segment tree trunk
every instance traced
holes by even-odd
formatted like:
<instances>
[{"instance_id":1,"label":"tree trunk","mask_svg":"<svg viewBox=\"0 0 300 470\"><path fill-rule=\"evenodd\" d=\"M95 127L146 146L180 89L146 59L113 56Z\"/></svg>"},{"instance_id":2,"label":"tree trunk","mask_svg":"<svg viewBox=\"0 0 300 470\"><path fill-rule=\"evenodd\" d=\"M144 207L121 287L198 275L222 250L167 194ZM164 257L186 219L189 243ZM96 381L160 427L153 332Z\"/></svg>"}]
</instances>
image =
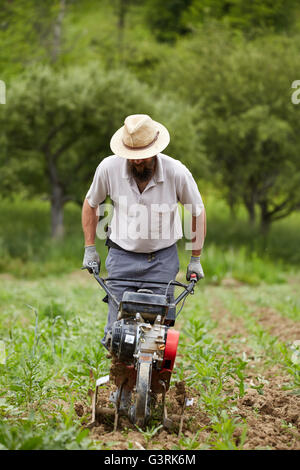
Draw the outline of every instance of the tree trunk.
<instances>
[{"instance_id":1,"label":"tree trunk","mask_svg":"<svg viewBox=\"0 0 300 470\"><path fill-rule=\"evenodd\" d=\"M60 4L59 11L57 18L54 24L53 31L53 43L51 53L51 57L52 63L55 63L58 59L61 53L62 35L62 25L65 14L66 2L66 0L60 0Z\"/></svg>"},{"instance_id":2,"label":"tree trunk","mask_svg":"<svg viewBox=\"0 0 300 470\"><path fill-rule=\"evenodd\" d=\"M57 159L51 154L50 150L46 148L45 151L45 155L47 163L47 169L51 191L51 235L53 239L60 239L64 236L63 213L63 209L65 200L64 197L64 191L63 186L60 181L58 172L57 163Z\"/></svg>"},{"instance_id":3,"label":"tree trunk","mask_svg":"<svg viewBox=\"0 0 300 470\"><path fill-rule=\"evenodd\" d=\"M246 206L248 212L248 216L249 224L252 226L254 226L256 221L255 206L256 205L252 204L248 206Z\"/></svg>"},{"instance_id":4,"label":"tree trunk","mask_svg":"<svg viewBox=\"0 0 300 470\"><path fill-rule=\"evenodd\" d=\"M252 195L248 198L244 197L244 202L246 209L248 213L248 219L251 226L255 226L254 225L256 221L255 207L254 198Z\"/></svg>"},{"instance_id":5,"label":"tree trunk","mask_svg":"<svg viewBox=\"0 0 300 470\"><path fill-rule=\"evenodd\" d=\"M52 186L51 205L51 235L53 239L59 239L63 238L64 233L63 212L63 208L64 204L63 199L63 191L61 186L57 183Z\"/></svg>"},{"instance_id":6,"label":"tree trunk","mask_svg":"<svg viewBox=\"0 0 300 470\"><path fill-rule=\"evenodd\" d=\"M259 202L259 205L261 210L260 227L260 231L263 237L266 238L269 232L271 225L271 220L270 215L268 211L268 205L266 200Z\"/></svg>"},{"instance_id":7,"label":"tree trunk","mask_svg":"<svg viewBox=\"0 0 300 470\"><path fill-rule=\"evenodd\" d=\"M125 19L128 8L129 1L127 0L117 0L117 26L118 36L117 40L118 42L117 46L118 50L118 54L119 62L122 64L124 60L123 54L124 52L124 39L125 23Z\"/></svg>"},{"instance_id":8,"label":"tree trunk","mask_svg":"<svg viewBox=\"0 0 300 470\"><path fill-rule=\"evenodd\" d=\"M232 191L231 191L228 193L227 200L229 206L230 212L230 216L233 221L236 217L236 204L235 193Z\"/></svg>"}]
</instances>

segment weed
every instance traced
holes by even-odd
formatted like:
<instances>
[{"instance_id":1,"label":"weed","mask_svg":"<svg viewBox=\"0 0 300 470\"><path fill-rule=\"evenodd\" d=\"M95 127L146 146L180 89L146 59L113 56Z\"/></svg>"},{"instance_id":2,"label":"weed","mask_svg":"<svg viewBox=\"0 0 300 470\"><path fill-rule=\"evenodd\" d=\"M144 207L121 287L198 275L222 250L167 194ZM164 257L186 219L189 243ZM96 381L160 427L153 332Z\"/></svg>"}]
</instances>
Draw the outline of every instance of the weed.
<instances>
[{"instance_id":1,"label":"weed","mask_svg":"<svg viewBox=\"0 0 300 470\"><path fill-rule=\"evenodd\" d=\"M172 448L175 450L196 450L200 448L201 444L198 439L201 432L207 428L208 427L204 427L200 429L199 429L193 437L191 437L181 436L179 440L177 445Z\"/></svg>"},{"instance_id":2,"label":"weed","mask_svg":"<svg viewBox=\"0 0 300 470\"><path fill-rule=\"evenodd\" d=\"M138 426L136 424L136 427L143 436L145 440L146 444L145 445L147 450L150 441L155 435L163 426L162 425L156 426L154 425L150 427L148 425L145 431Z\"/></svg>"},{"instance_id":3,"label":"weed","mask_svg":"<svg viewBox=\"0 0 300 470\"><path fill-rule=\"evenodd\" d=\"M220 415L220 420L212 425L212 435L209 439L209 442L212 447L217 450L237 450L242 448L244 444L246 437L247 429L245 425L242 427L242 431L238 433L238 439L235 435L236 431L240 431L239 426L235 419L229 418L229 417L224 409Z\"/></svg>"}]
</instances>

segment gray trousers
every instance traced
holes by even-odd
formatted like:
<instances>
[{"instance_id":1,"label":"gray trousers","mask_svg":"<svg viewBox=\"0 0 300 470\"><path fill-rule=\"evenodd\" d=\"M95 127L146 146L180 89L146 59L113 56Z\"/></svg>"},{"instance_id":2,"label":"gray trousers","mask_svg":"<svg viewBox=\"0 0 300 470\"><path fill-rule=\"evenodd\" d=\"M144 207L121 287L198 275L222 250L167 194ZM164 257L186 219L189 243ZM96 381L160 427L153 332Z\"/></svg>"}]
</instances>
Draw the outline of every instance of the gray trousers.
<instances>
[{"instance_id":1,"label":"gray trousers","mask_svg":"<svg viewBox=\"0 0 300 470\"><path fill-rule=\"evenodd\" d=\"M147 283L147 280L168 282L175 279L179 271L179 262L176 243L171 246L151 254L147 254L123 251L111 247L109 249L105 264L108 273L108 277L113 277L125 279L139 279L137 283L122 281L108 281L107 285L110 290L118 301L121 301L124 291L136 291L141 288L147 288L152 290L156 294L164 294L168 285L158 285ZM115 303L108 297L102 299L108 302L108 315L104 338L102 340L102 344L104 344L106 333L111 330L113 324L117 319L118 312ZM168 301L173 303L174 297L174 286L169 286L168 291ZM175 307L173 311L169 311L167 318L171 320L175 320Z\"/></svg>"}]
</instances>

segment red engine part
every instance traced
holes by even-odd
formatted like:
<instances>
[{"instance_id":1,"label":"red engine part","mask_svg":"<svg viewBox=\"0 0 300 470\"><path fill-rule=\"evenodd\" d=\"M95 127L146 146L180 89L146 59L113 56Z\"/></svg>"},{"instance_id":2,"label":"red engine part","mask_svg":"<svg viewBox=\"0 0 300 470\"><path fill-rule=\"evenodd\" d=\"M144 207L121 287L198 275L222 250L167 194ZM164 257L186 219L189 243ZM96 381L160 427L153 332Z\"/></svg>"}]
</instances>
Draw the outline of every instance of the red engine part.
<instances>
[{"instance_id":1,"label":"red engine part","mask_svg":"<svg viewBox=\"0 0 300 470\"><path fill-rule=\"evenodd\" d=\"M178 343L179 339L179 331L173 329L169 329L167 333L166 345L165 348L163 362L161 371L168 370L168 371L172 371L173 369L176 356Z\"/></svg>"}]
</instances>

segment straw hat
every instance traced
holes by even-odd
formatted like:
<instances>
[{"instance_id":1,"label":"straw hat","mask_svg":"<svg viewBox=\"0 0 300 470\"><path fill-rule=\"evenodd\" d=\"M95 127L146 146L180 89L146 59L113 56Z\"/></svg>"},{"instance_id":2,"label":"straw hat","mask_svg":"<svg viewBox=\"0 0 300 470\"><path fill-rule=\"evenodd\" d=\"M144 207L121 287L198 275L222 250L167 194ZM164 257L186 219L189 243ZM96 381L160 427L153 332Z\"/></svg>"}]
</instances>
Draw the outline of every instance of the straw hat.
<instances>
[{"instance_id":1,"label":"straw hat","mask_svg":"<svg viewBox=\"0 0 300 470\"><path fill-rule=\"evenodd\" d=\"M156 155L166 148L170 141L170 136L168 130L161 124L151 119L150 116L141 114L127 116L124 122L124 126L117 130L111 139L110 144L111 149L115 155L129 159L142 159L151 157Z\"/></svg>"}]
</instances>

